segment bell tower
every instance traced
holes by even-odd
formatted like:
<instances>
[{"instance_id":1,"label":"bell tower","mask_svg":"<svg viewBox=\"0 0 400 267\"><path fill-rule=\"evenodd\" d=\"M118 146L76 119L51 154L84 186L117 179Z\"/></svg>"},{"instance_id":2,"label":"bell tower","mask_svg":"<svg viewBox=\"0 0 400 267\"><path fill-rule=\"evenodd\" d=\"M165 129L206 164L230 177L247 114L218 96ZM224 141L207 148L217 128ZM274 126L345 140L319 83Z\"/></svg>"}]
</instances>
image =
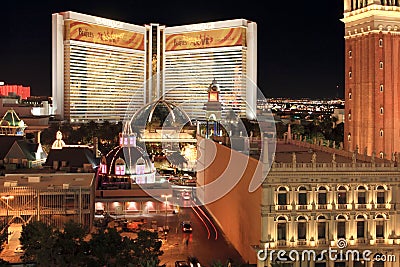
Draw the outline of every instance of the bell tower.
<instances>
[{"instance_id":1,"label":"bell tower","mask_svg":"<svg viewBox=\"0 0 400 267\"><path fill-rule=\"evenodd\" d=\"M342 21L345 25L345 128L344 137L345 149L349 151L358 151L358 153L372 155L373 153L382 158L391 159L395 152L400 152L400 0L344 0L344 17Z\"/></svg>"}]
</instances>

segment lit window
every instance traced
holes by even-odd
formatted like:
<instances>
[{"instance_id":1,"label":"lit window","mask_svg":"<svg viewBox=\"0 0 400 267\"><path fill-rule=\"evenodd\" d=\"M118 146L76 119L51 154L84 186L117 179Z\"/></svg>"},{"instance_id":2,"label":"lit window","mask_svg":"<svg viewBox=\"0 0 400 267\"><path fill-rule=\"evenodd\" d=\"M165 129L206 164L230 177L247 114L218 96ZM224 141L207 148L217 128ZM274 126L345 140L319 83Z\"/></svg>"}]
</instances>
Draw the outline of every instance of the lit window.
<instances>
[{"instance_id":1,"label":"lit window","mask_svg":"<svg viewBox=\"0 0 400 267\"><path fill-rule=\"evenodd\" d=\"M349 133L347 137L348 141L351 142L351 134Z\"/></svg>"},{"instance_id":2,"label":"lit window","mask_svg":"<svg viewBox=\"0 0 400 267\"><path fill-rule=\"evenodd\" d=\"M100 164L101 173L104 174L108 173L107 172L107 165L105 164Z\"/></svg>"},{"instance_id":3,"label":"lit window","mask_svg":"<svg viewBox=\"0 0 400 267\"><path fill-rule=\"evenodd\" d=\"M380 133L380 137L383 137L384 133L384 132L381 128Z\"/></svg>"},{"instance_id":4,"label":"lit window","mask_svg":"<svg viewBox=\"0 0 400 267\"><path fill-rule=\"evenodd\" d=\"M382 106L380 109L380 113L381 115L384 114L384 108Z\"/></svg>"},{"instance_id":5,"label":"lit window","mask_svg":"<svg viewBox=\"0 0 400 267\"><path fill-rule=\"evenodd\" d=\"M278 196L278 205L287 205L288 202L287 197L287 191L285 187L281 187L277 190L279 191Z\"/></svg>"},{"instance_id":6,"label":"lit window","mask_svg":"<svg viewBox=\"0 0 400 267\"><path fill-rule=\"evenodd\" d=\"M352 71L349 71L349 77L351 80L352 76Z\"/></svg>"},{"instance_id":7,"label":"lit window","mask_svg":"<svg viewBox=\"0 0 400 267\"><path fill-rule=\"evenodd\" d=\"M351 120L351 111L349 111L348 118L348 120Z\"/></svg>"},{"instance_id":8,"label":"lit window","mask_svg":"<svg viewBox=\"0 0 400 267\"><path fill-rule=\"evenodd\" d=\"M352 50L349 50L348 55L349 53L349 58L352 58Z\"/></svg>"},{"instance_id":9,"label":"lit window","mask_svg":"<svg viewBox=\"0 0 400 267\"><path fill-rule=\"evenodd\" d=\"M380 154L379 154L381 159L385 158L384 157L384 152L380 152Z\"/></svg>"},{"instance_id":10,"label":"lit window","mask_svg":"<svg viewBox=\"0 0 400 267\"><path fill-rule=\"evenodd\" d=\"M352 98L352 94L351 91L348 95L349 100L353 99Z\"/></svg>"},{"instance_id":11,"label":"lit window","mask_svg":"<svg viewBox=\"0 0 400 267\"><path fill-rule=\"evenodd\" d=\"M115 168L115 174L118 175L125 175L125 166L123 165L116 165Z\"/></svg>"},{"instance_id":12,"label":"lit window","mask_svg":"<svg viewBox=\"0 0 400 267\"><path fill-rule=\"evenodd\" d=\"M383 69L383 62L381 61L380 60L379 65L380 69Z\"/></svg>"},{"instance_id":13,"label":"lit window","mask_svg":"<svg viewBox=\"0 0 400 267\"><path fill-rule=\"evenodd\" d=\"M381 84L380 87L380 92L383 92L384 88L383 84Z\"/></svg>"},{"instance_id":14,"label":"lit window","mask_svg":"<svg viewBox=\"0 0 400 267\"><path fill-rule=\"evenodd\" d=\"M383 39L379 39L379 47L382 47L383 45Z\"/></svg>"}]
</instances>

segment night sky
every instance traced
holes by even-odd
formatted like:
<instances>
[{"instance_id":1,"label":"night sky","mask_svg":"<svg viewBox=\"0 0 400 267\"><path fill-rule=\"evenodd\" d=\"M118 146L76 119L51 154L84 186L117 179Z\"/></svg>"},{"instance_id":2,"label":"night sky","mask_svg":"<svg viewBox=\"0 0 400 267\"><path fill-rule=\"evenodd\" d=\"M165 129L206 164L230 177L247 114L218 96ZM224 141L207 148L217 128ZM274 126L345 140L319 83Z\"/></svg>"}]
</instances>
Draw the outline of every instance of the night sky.
<instances>
[{"instance_id":1,"label":"night sky","mask_svg":"<svg viewBox=\"0 0 400 267\"><path fill-rule=\"evenodd\" d=\"M21 84L31 87L31 95L51 95L51 13L66 11L74 11L140 25L156 23L172 26L240 18L251 20L258 24L258 85L266 97L317 98L329 98L342 97L344 89L343 81L344 77L344 26L340 19L343 15L343 1L265 1L266 8L262 8L259 1L212 1L206 0L194 1L126 1L112 0L106 1L66 0L27 1L26 0L1 2L0 7L0 81L4 81L8 84Z\"/></svg>"}]
</instances>

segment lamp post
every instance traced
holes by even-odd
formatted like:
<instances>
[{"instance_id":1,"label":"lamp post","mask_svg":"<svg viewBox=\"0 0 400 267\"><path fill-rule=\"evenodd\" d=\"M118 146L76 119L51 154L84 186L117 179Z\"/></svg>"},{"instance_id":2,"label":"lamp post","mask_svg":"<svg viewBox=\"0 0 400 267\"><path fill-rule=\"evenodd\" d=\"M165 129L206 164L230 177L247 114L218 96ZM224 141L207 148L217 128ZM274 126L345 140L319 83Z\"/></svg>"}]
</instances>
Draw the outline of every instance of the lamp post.
<instances>
[{"instance_id":1,"label":"lamp post","mask_svg":"<svg viewBox=\"0 0 400 267\"><path fill-rule=\"evenodd\" d=\"M7 235L6 244L8 244L8 224L9 208L9 200L12 199L10 200L14 199L14 196L10 195L8 195L0 197L4 200L6 200L6 227Z\"/></svg>"},{"instance_id":2,"label":"lamp post","mask_svg":"<svg viewBox=\"0 0 400 267\"><path fill-rule=\"evenodd\" d=\"M167 208L168 198L172 196L171 194L165 195L163 195L165 194L161 195L161 197L165 198L165 223L164 228L165 238L166 236L168 231L167 228L168 230L167 225Z\"/></svg>"}]
</instances>

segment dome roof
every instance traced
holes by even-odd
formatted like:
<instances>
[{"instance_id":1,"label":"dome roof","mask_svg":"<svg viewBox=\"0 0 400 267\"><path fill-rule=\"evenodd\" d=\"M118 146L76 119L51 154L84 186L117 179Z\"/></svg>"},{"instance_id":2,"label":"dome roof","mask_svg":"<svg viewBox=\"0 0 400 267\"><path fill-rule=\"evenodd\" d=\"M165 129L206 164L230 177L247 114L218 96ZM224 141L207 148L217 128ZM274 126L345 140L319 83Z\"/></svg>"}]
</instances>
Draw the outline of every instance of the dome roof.
<instances>
[{"instance_id":1,"label":"dome roof","mask_svg":"<svg viewBox=\"0 0 400 267\"><path fill-rule=\"evenodd\" d=\"M125 163L126 169L126 175L133 175L137 174L136 170L138 165L144 166L144 172L145 174L149 173L154 172L151 161L146 151L145 151L140 147L133 146L131 147L124 147L118 146L109 152L105 157L107 166L108 174L115 174L115 165L120 165L121 163ZM125 155L128 157L127 159Z\"/></svg>"},{"instance_id":2,"label":"dome roof","mask_svg":"<svg viewBox=\"0 0 400 267\"><path fill-rule=\"evenodd\" d=\"M158 100L148 104L136 112L131 119L132 124L133 128L145 128L149 124L154 126L167 127L181 127L187 124L191 124L191 121L187 114L179 107L171 103L164 100Z\"/></svg>"}]
</instances>

